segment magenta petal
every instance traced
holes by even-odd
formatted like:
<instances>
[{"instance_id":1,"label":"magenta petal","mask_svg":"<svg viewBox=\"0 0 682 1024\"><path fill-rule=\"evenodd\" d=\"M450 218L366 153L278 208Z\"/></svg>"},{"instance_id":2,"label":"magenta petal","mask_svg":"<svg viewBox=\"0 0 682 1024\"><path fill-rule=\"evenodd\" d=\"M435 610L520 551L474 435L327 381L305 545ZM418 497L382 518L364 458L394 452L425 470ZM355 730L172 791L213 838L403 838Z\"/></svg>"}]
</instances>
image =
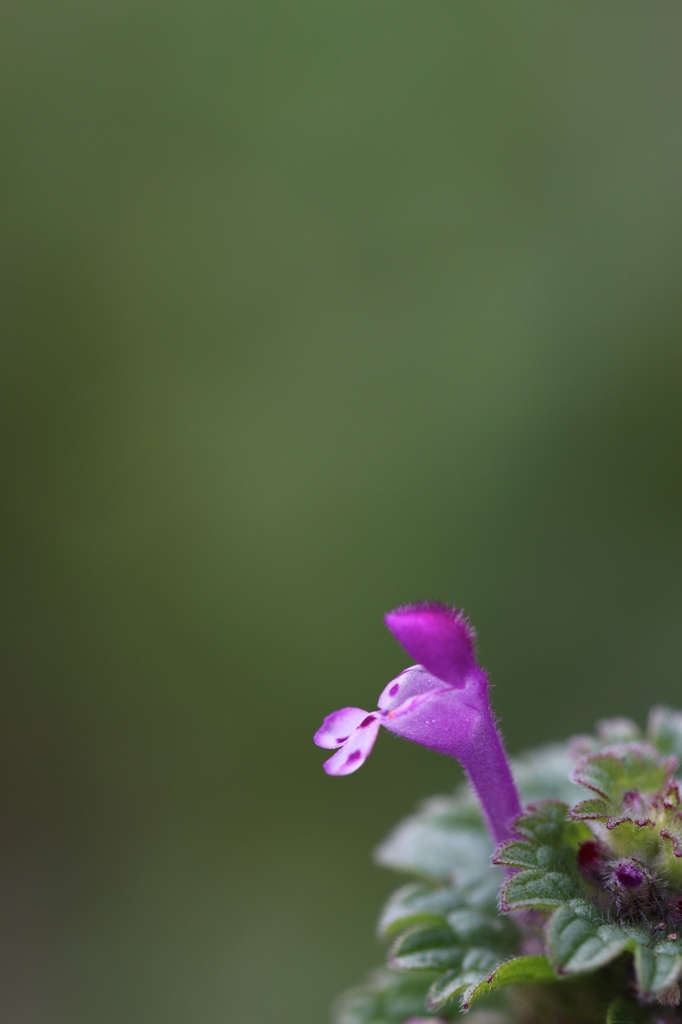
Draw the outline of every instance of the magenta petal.
<instances>
[{"instance_id":1,"label":"magenta petal","mask_svg":"<svg viewBox=\"0 0 682 1024\"><path fill-rule=\"evenodd\" d=\"M323 766L329 775L347 775L357 770L371 752L380 724L396 734L431 749L451 756L460 761L477 795L494 840L499 843L513 837L512 823L520 813L520 803L503 744L490 707L488 681L484 670L475 662L474 633L460 612L439 604L423 604L401 607L387 614L386 623L398 640L418 664L405 671L385 687L379 699L379 711L369 714L358 708L344 708L328 716L314 737L316 745L330 749L341 747Z\"/></svg>"},{"instance_id":2,"label":"magenta petal","mask_svg":"<svg viewBox=\"0 0 682 1024\"><path fill-rule=\"evenodd\" d=\"M398 641L416 662L423 666L430 674L453 686L462 687L467 677L476 667L474 645L475 634L463 615L456 610L440 604L427 603L407 606L390 611L385 617L386 624Z\"/></svg>"},{"instance_id":3,"label":"magenta petal","mask_svg":"<svg viewBox=\"0 0 682 1024\"><path fill-rule=\"evenodd\" d=\"M389 731L434 750L453 756L465 764L469 759L469 754L475 744L485 718L486 708L469 703L461 689L446 687L441 684L440 689L412 696L389 712L383 723Z\"/></svg>"},{"instance_id":4,"label":"magenta petal","mask_svg":"<svg viewBox=\"0 0 682 1024\"><path fill-rule=\"evenodd\" d=\"M489 707L483 695L477 676L473 674L463 688L447 686L411 697L386 714L383 723L388 730L402 737L455 758L461 762L477 794L494 840L499 843L512 837L511 822L520 814L520 804L507 759Z\"/></svg>"},{"instance_id":5,"label":"magenta petal","mask_svg":"<svg viewBox=\"0 0 682 1024\"><path fill-rule=\"evenodd\" d=\"M416 665L405 670L385 687L378 700L378 707L383 710L389 711L406 700L410 697L442 688L443 682L427 672L421 665Z\"/></svg>"},{"instance_id":6,"label":"magenta petal","mask_svg":"<svg viewBox=\"0 0 682 1024\"><path fill-rule=\"evenodd\" d=\"M322 765L328 775L346 775L355 771L362 765L369 755L373 747L381 722L380 716L366 715L364 719L341 749Z\"/></svg>"},{"instance_id":7,"label":"magenta petal","mask_svg":"<svg viewBox=\"0 0 682 1024\"><path fill-rule=\"evenodd\" d=\"M322 725L314 735L314 741L317 746L328 749L335 749L343 745L361 722L367 717L368 712L354 707L347 707L332 713L325 717Z\"/></svg>"}]
</instances>

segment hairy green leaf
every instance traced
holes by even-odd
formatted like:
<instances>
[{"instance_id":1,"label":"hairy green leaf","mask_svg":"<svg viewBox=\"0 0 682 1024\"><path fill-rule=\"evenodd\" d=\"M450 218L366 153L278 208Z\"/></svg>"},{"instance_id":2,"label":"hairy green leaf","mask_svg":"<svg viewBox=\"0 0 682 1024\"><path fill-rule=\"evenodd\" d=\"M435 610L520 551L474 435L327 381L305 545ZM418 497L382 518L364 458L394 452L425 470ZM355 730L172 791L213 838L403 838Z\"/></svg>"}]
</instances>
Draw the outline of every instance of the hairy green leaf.
<instances>
[{"instance_id":1,"label":"hairy green leaf","mask_svg":"<svg viewBox=\"0 0 682 1024\"><path fill-rule=\"evenodd\" d=\"M552 908L561 906L580 896L580 890L572 877L562 872L535 869L522 871L510 879L505 886L502 893L501 902L503 909L510 910L528 908Z\"/></svg>"},{"instance_id":2,"label":"hairy green leaf","mask_svg":"<svg viewBox=\"0 0 682 1024\"><path fill-rule=\"evenodd\" d=\"M518 957L500 965L492 973L465 992L462 1002L462 1009L468 1009L479 997L497 989L512 985L524 985L555 981L557 980L556 973L549 959L544 955Z\"/></svg>"},{"instance_id":3,"label":"hairy green leaf","mask_svg":"<svg viewBox=\"0 0 682 1024\"><path fill-rule=\"evenodd\" d=\"M575 820L599 820L609 818L609 804L603 799L597 797L593 797L579 802L570 811L571 817Z\"/></svg>"},{"instance_id":4,"label":"hairy green leaf","mask_svg":"<svg viewBox=\"0 0 682 1024\"><path fill-rule=\"evenodd\" d=\"M574 772L575 780L604 798L608 805L608 814L616 813L621 809L624 794L630 791L639 791L645 793L654 793L663 788L669 779L673 767L668 759L662 758L656 749L646 744L632 744L615 750L592 755L584 759Z\"/></svg>"},{"instance_id":5,"label":"hairy green leaf","mask_svg":"<svg viewBox=\"0 0 682 1024\"><path fill-rule=\"evenodd\" d=\"M547 936L551 959L560 973L569 974L596 970L614 959L631 944L631 938L626 930L615 925L603 923L601 917L590 904L575 900L572 904L559 907L550 920Z\"/></svg>"},{"instance_id":6,"label":"hairy green leaf","mask_svg":"<svg viewBox=\"0 0 682 1024\"><path fill-rule=\"evenodd\" d=\"M605 1024L644 1024L650 1019L645 1011L638 1007L630 1001L623 998L618 998L608 1008Z\"/></svg>"},{"instance_id":7,"label":"hairy green leaf","mask_svg":"<svg viewBox=\"0 0 682 1024\"><path fill-rule=\"evenodd\" d=\"M382 913L378 926L379 934L385 937L391 937L401 930L414 925L426 923L445 925L448 912L463 905L463 895L452 886L437 887L423 883L413 883L405 886L395 892L389 899Z\"/></svg>"},{"instance_id":8,"label":"hairy green leaf","mask_svg":"<svg viewBox=\"0 0 682 1024\"><path fill-rule=\"evenodd\" d=\"M372 975L366 985L350 991L338 1001L333 1014L334 1024L402 1024L407 1020L424 1020L433 1017L426 1004L426 995L433 978L425 973L402 973L383 970Z\"/></svg>"},{"instance_id":9,"label":"hairy green leaf","mask_svg":"<svg viewBox=\"0 0 682 1024\"><path fill-rule=\"evenodd\" d=\"M544 801L530 807L514 824L515 831L525 838L521 841L513 840L505 844L496 851L494 858L495 863L526 869L538 868L544 871L558 871L571 875L575 873L575 854L581 843L592 836L588 827L580 822L571 819L567 805L558 801Z\"/></svg>"},{"instance_id":10,"label":"hairy green leaf","mask_svg":"<svg viewBox=\"0 0 682 1024\"><path fill-rule=\"evenodd\" d=\"M664 939L652 946L649 937L646 933L634 934L634 960L637 983L641 994L646 997L659 995L676 984L682 971L682 945L680 941Z\"/></svg>"},{"instance_id":11,"label":"hairy green leaf","mask_svg":"<svg viewBox=\"0 0 682 1024\"><path fill-rule=\"evenodd\" d=\"M565 828L568 824L568 807L564 802L548 800L537 803L529 808L527 812L519 817L514 824L514 830L535 845L559 846L564 842Z\"/></svg>"},{"instance_id":12,"label":"hairy green leaf","mask_svg":"<svg viewBox=\"0 0 682 1024\"><path fill-rule=\"evenodd\" d=\"M427 996L427 1002L430 1008L434 1010L440 1009L464 991L476 986L491 974L500 963L500 958L487 949L472 948L467 951L459 967L446 972L432 984Z\"/></svg>"},{"instance_id":13,"label":"hairy green leaf","mask_svg":"<svg viewBox=\"0 0 682 1024\"><path fill-rule=\"evenodd\" d=\"M461 966L466 950L450 928L416 927L406 932L397 939L388 954L391 967L406 970L442 970Z\"/></svg>"},{"instance_id":14,"label":"hairy green leaf","mask_svg":"<svg viewBox=\"0 0 682 1024\"><path fill-rule=\"evenodd\" d=\"M513 770L521 795L523 804L526 805L543 800L559 800L571 805L579 798L580 788L570 779L573 762L566 744L553 744L526 753L513 760Z\"/></svg>"},{"instance_id":15,"label":"hairy green leaf","mask_svg":"<svg viewBox=\"0 0 682 1024\"><path fill-rule=\"evenodd\" d=\"M663 755L674 755L682 762L682 712L658 706L652 709L649 715L647 733L649 739Z\"/></svg>"},{"instance_id":16,"label":"hairy green leaf","mask_svg":"<svg viewBox=\"0 0 682 1024\"><path fill-rule=\"evenodd\" d=\"M426 803L412 816L399 825L376 850L375 859L380 864L434 881L451 881L455 878L459 884L468 885L485 876L489 877L492 845L479 811L472 803L468 795L460 794L452 798L437 798Z\"/></svg>"},{"instance_id":17,"label":"hairy green leaf","mask_svg":"<svg viewBox=\"0 0 682 1024\"><path fill-rule=\"evenodd\" d=\"M608 745L637 742L641 740L642 736L641 730L637 724L629 718L621 717L614 717L607 719L603 719L597 722L597 735L602 742Z\"/></svg>"},{"instance_id":18,"label":"hairy green leaf","mask_svg":"<svg viewBox=\"0 0 682 1024\"><path fill-rule=\"evenodd\" d=\"M447 923L457 937L459 941L466 945L489 945L497 949L503 950L517 938L517 932L509 918L503 917L495 912L485 913L470 907L463 907L452 911L447 916Z\"/></svg>"},{"instance_id":19,"label":"hairy green leaf","mask_svg":"<svg viewBox=\"0 0 682 1024\"><path fill-rule=\"evenodd\" d=\"M521 841L513 840L506 843L497 850L494 856L494 862L499 865L523 869L532 869L538 867L537 848L532 844L526 841Z\"/></svg>"}]
</instances>

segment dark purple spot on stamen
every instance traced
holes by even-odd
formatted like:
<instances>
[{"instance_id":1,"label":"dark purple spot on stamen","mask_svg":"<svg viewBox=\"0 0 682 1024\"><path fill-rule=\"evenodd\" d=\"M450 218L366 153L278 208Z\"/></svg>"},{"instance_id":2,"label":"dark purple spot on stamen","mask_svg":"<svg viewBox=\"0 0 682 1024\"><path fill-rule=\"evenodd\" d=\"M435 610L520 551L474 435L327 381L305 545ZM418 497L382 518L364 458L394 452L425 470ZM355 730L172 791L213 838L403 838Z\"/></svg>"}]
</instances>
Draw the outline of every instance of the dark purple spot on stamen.
<instances>
[{"instance_id":1,"label":"dark purple spot on stamen","mask_svg":"<svg viewBox=\"0 0 682 1024\"><path fill-rule=\"evenodd\" d=\"M362 729L368 726L375 720L375 716L370 714L361 722L358 728Z\"/></svg>"},{"instance_id":2,"label":"dark purple spot on stamen","mask_svg":"<svg viewBox=\"0 0 682 1024\"><path fill-rule=\"evenodd\" d=\"M350 754L346 760L346 764L351 764L358 760L362 755L360 750L355 750Z\"/></svg>"},{"instance_id":3,"label":"dark purple spot on stamen","mask_svg":"<svg viewBox=\"0 0 682 1024\"><path fill-rule=\"evenodd\" d=\"M395 695L398 691L400 687L400 683L396 683L390 688L389 693L390 696L395 696Z\"/></svg>"}]
</instances>

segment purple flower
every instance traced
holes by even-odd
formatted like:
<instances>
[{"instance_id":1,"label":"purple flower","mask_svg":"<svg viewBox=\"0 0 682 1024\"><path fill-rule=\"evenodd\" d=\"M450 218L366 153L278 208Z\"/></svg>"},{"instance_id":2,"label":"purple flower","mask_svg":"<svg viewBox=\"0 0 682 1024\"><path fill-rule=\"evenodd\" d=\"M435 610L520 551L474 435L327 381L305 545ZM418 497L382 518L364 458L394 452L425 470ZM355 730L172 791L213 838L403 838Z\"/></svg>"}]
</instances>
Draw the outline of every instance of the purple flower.
<instances>
[{"instance_id":1,"label":"purple flower","mask_svg":"<svg viewBox=\"0 0 682 1024\"><path fill-rule=\"evenodd\" d=\"M619 864L614 873L614 881L622 888L628 890L632 890L641 888L646 879L645 875L632 863L626 861Z\"/></svg>"},{"instance_id":2,"label":"purple flower","mask_svg":"<svg viewBox=\"0 0 682 1024\"><path fill-rule=\"evenodd\" d=\"M369 756L381 725L396 734L437 751L454 757L461 762L478 797L493 838L499 844L514 835L509 824L520 814L520 803L500 735L496 727L489 699L489 685L485 671L476 663L473 630L460 612L440 604L426 603L399 608L385 615L386 624L395 637L418 664L407 669L384 689L378 700L378 711L370 713L358 708L348 707L328 715L314 737L316 745L329 749L340 748L323 766L329 775L345 775L355 771Z\"/></svg>"}]
</instances>

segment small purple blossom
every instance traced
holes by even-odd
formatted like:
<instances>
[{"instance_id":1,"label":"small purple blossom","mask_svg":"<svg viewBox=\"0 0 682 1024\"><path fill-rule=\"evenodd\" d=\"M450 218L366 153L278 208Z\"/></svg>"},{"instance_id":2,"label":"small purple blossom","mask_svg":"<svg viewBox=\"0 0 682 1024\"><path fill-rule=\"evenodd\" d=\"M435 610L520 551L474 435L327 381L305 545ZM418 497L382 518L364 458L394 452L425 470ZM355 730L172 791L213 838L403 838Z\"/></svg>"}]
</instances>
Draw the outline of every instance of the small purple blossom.
<instances>
[{"instance_id":1,"label":"small purple blossom","mask_svg":"<svg viewBox=\"0 0 682 1024\"><path fill-rule=\"evenodd\" d=\"M634 864L627 862L623 862L618 865L614 873L614 881L622 888L628 890L633 890L641 888L647 878Z\"/></svg>"},{"instance_id":2,"label":"small purple blossom","mask_svg":"<svg viewBox=\"0 0 682 1024\"><path fill-rule=\"evenodd\" d=\"M440 604L426 603L399 608L386 614L385 621L392 634L418 664L407 669L385 687L378 700L378 711L369 713L353 706L328 715L314 737L317 746L338 751L323 765L329 775L346 775L357 770L370 754L381 725L398 735L461 761L478 797L493 838L498 844L512 837L511 823L520 813L520 803L500 735L496 727L489 699L489 686L486 674L476 661L474 646L475 634L464 616L456 610Z\"/></svg>"}]
</instances>

